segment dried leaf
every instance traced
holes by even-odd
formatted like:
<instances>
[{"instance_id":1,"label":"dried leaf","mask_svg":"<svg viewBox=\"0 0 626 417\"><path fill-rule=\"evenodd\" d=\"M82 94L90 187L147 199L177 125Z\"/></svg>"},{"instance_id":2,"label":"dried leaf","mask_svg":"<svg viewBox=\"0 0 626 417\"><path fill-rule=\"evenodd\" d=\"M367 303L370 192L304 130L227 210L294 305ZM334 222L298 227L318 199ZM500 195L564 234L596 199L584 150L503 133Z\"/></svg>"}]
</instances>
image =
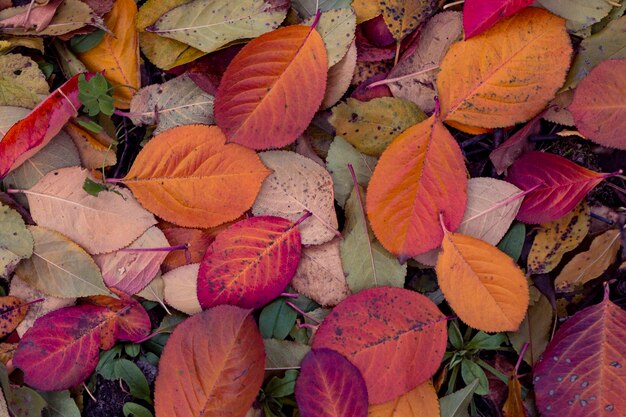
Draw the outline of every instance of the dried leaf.
<instances>
[{"instance_id":1,"label":"dried leaf","mask_svg":"<svg viewBox=\"0 0 626 417\"><path fill-rule=\"evenodd\" d=\"M116 147L113 143L113 139L103 131L96 133L87 130L74 121L70 121L64 128L64 131L70 136L76 147L80 156L80 160L72 165L80 165L80 161L85 168L90 169L102 169L102 167L114 166L117 162L116 153Z\"/></svg>"},{"instance_id":2,"label":"dried leaf","mask_svg":"<svg viewBox=\"0 0 626 417\"><path fill-rule=\"evenodd\" d=\"M582 29L598 22L608 15L613 7L613 5L605 0L538 0L538 3L553 13L568 20L568 29Z\"/></svg>"},{"instance_id":3,"label":"dried leaf","mask_svg":"<svg viewBox=\"0 0 626 417\"><path fill-rule=\"evenodd\" d=\"M302 417L366 417L368 404L367 388L359 370L342 355L330 349L312 349L302 361L300 373L295 386L295 395L299 410Z\"/></svg>"},{"instance_id":4,"label":"dried leaf","mask_svg":"<svg viewBox=\"0 0 626 417\"><path fill-rule=\"evenodd\" d=\"M198 313L203 310L198 299L197 288L198 274L200 263L192 263L194 264L185 265L171 270L163 275L163 280L165 284L164 292L165 302L176 309L186 314L191 315Z\"/></svg>"},{"instance_id":5,"label":"dried leaf","mask_svg":"<svg viewBox=\"0 0 626 417\"><path fill-rule=\"evenodd\" d=\"M264 339L264 344L267 357L266 358L266 369L279 369L299 366L302 360L310 350L309 346L300 344L296 342L286 340L268 339Z\"/></svg>"},{"instance_id":6,"label":"dried leaf","mask_svg":"<svg viewBox=\"0 0 626 417\"><path fill-rule=\"evenodd\" d=\"M46 294L62 298L72 298L100 294L110 294L103 281L101 271L89 254L76 244L58 232L38 226L28 226L34 240L33 257L24 261L18 266L16 273L23 281Z\"/></svg>"},{"instance_id":7,"label":"dried leaf","mask_svg":"<svg viewBox=\"0 0 626 417\"><path fill-rule=\"evenodd\" d=\"M228 410L228 415L234 417L244 417L252 404L263 381L265 356L262 338L254 321L248 311L232 306L219 306L193 316L178 326L171 335L161 357L155 388L155 408L157 417L220 417L224 416L224 410ZM183 395L194 392L193 396Z\"/></svg>"},{"instance_id":8,"label":"dried leaf","mask_svg":"<svg viewBox=\"0 0 626 417\"><path fill-rule=\"evenodd\" d=\"M292 6L298 13L304 19L315 16L316 12L318 9L322 12L333 10L349 8L352 0L292 0Z\"/></svg>"},{"instance_id":9,"label":"dried leaf","mask_svg":"<svg viewBox=\"0 0 626 417\"><path fill-rule=\"evenodd\" d=\"M408 101L389 97L383 97L364 102L349 98L346 103L341 103L333 108L333 112L329 120L330 124L336 129L336 134L347 140L361 152L370 155L379 156L395 138L411 126L424 120L426 116L416 105Z\"/></svg>"},{"instance_id":10,"label":"dried leaf","mask_svg":"<svg viewBox=\"0 0 626 417\"><path fill-rule=\"evenodd\" d=\"M312 345L313 349L330 348L346 356L361 372L366 382L370 404L378 404L386 402L413 389L431 377L439 366L446 344L446 327L444 317L434 304L425 296L405 289L386 287L379 287L362 291L348 298L334 308L332 314L328 315L315 334Z\"/></svg>"},{"instance_id":11,"label":"dried leaf","mask_svg":"<svg viewBox=\"0 0 626 417\"><path fill-rule=\"evenodd\" d=\"M327 51L328 63L329 68L335 65L344 57L353 41L355 36L356 22L356 16L354 12L351 8L343 8L331 10L321 13L320 17L317 22L315 29L320 35ZM304 25L311 26L316 18L313 16L303 22Z\"/></svg>"},{"instance_id":12,"label":"dried leaf","mask_svg":"<svg viewBox=\"0 0 626 417\"><path fill-rule=\"evenodd\" d=\"M443 250L437 261L436 270L439 285L447 301L462 321L474 328L488 332L517 331L526 313L529 302L528 284L522 271L509 256L487 243L472 237L446 231L442 245Z\"/></svg>"},{"instance_id":13,"label":"dried leaf","mask_svg":"<svg viewBox=\"0 0 626 417\"><path fill-rule=\"evenodd\" d=\"M300 259L301 247L298 224L280 217L266 216L259 216L237 222L219 234L207 250L201 263L198 275L198 298L204 310L222 304L236 305L243 308L259 308L279 296L289 283L294 275Z\"/></svg>"},{"instance_id":14,"label":"dried leaf","mask_svg":"<svg viewBox=\"0 0 626 417\"><path fill-rule=\"evenodd\" d=\"M328 67L326 50L320 35L307 26L298 25L281 28L260 36L249 43L236 55L223 75L216 97L215 106L215 118L218 126L222 128L229 142L238 143L254 149L264 149L281 147L291 143L305 130L321 103L325 93L326 80ZM259 77L259 73L268 75Z\"/></svg>"},{"instance_id":15,"label":"dried leaf","mask_svg":"<svg viewBox=\"0 0 626 417\"><path fill-rule=\"evenodd\" d=\"M547 346L551 336L551 332L554 322L553 318L554 314L550 301L535 288L531 287L530 292L538 295L539 299L533 302L531 296L531 303L526 316L522 322L517 332L512 333L508 333L509 340L517 353L520 354L522 348L527 341L530 344L524 356L525 361L532 366L537 362Z\"/></svg>"},{"instance_id":16,"label":"dried leaf","mask_svg":"<svg viewBox=\"0 0 626 417\"><path fill-rule=\"evenodd\" d=\"M49 87L42 72L34 61L28 57L17 54L8 54L6 55L0 55L0 105L5 106L15 106L33 108L44 98L49 94Z\"/></svg>"},{"instance_id":17,"label":"dried leaf","mask_svg":"<svg viewBox=\"0 0 626 417\"><path fill-rule=\"evenodd\" d=\"M160 226L167 240L171 246L183 245L187 245L187 249L183 251L173 251L168 254L163 263L162 268L164 272L186 265L193 263L199 263L202 259L206 250L215 238L215 233L209 232L205 230L174 227L164 227Z\"/></svg>"},{"instance_id":18,"label":"dried leaf","mask_svg":"<svg viewBox=\"0 0 626 417\"><path fill-rule=\"evenodd\" d=\"M145 87L140 90L133 96L130 106L130 117L135 125L157 125L154 134L158 134L168 129L182 125L205 124L209 125L213 123L213 107L214 97L203 90L188 76L183 75L161 84L156 84Z\"/></svg>"},{"instance_id":19,"label":"dried leaf","mask_svg":"<svg viewBox=\"0 0 626 417\"><path fill-rule=\"evenodd\" d=\"M139 68L139 48L137 28L134 26L137 15L137 7L134 0L116 0L110 13L108 13L104 21L107 27L112 33L105 33L104 37L98 45L84 53L76 55L91 72L103 72L105 76L115 87L113 94L115 100L115 106L119 108L128 108L131 99L136 90L140 88L141 84Z\"/></svg>"},{"instance_id":20,"label":"dried leaf","mask_svg":"<svg viewBox=\"0 0 626 417\"><path fill-rule=\"evenodd\" d=\"M283 151L269 151L258 154L262 161L272 172L263 183L252 209L255 216L266 215L282 217L295 222L308 211L312 213L312 217L306 220L299 226L303 245L319 244L329 241L335 236L338 224L334 206L332 179L330 175L325 169L309 159L293 152Z\"/></svg>"},{"instance_id":21,"label":"dried leaf","mask_svg":"<svg viewBox=\"0 0 626 417\"><path fill-rule=\"evenodd\" d=\"M291 283L295 290L323 306L334 306L350 295L350 291L347 284L342 265L340 254L340 239L336 238L328 242L319 245L304 247L301 255L301 259L297 270Z\"/></svg>"},{"instance_id":22,"label":"dried leaf","mask_svg":"<svg viewBox=\"0 0 626 417\"><path fill-rule=\"evenodd\" d=\"M418 386L414 389L386 403L378 405L370 405L368 412L368 417L440 417L439 403L436 392L431 381L426 381Z\"/></svg>"},{"instance_id":23,"label":"dried leaf","mask_svg":"<svg viewBox=\"0 0 626 417\"><path fill-rule=\"evenodd\" d=\"M463 32L463 21L462 14L458 12L447 11L436 15L426 23L420 33L418 44L414 52L406 58L402 59L389 73L387 77L387 81L396 80L387 84L394 97L405 99L417 104L420 109L429 113L435 110L435 83L438 72L438 68L452 43L460 39Z\"/></svg>"},{"instance_id":24,"label":"dried leaf","mask_svg":"<svg viewBox=\"0 0 626 417\"><path fill-rule=\"evenodd\" d=\"M442 213L446 227L453 231L461 222L466 203L466 182L465 166L459 146L440 121L433 116L423 122L412 127L399 136L382 155L371 179L367 194L367 213L373 230L380 243L392 254L402 257L411 257L440 246L443 235L439 222L439 217Z\"/></svg>"},{"instance_id":25,"label":"dried leaf","mask_svg":"<svg viewBox=\"0 0 626 417\"><path fill-rule=\"evenodd\" d=\"M122 182L130 188L141 204L162 218L175 224L187 227L213 227L237 218L251 206L268 172L254 152L236 144L225 144L225 137L216 126L190 125L174 128L154 137L140 152L127 175Z\"/></svg>"},{"instance_id":26,"label":"dried leaf","mask_svg":"<svg viewBox=\"0 0 626 417\"><path fill-rule=\"evenodd\" d=\"M548 223L542 224L534 239L527 261L527 269L530 274L538 274L550 272L558 266L564 254L578 247L589 232L590 220L590 208L584 199L576 208L568 213L563 217L559 219Z\"/></svg>"},{"instance_id":27,"label":"dried leaf","mask_svg":"<svg viewBox=\"0 0 626 417\"><path fill-rule=\"evenodd\" d=\"M534 381L537 407L544 417L578 417L596 415L615 416L626 413L626 406L623 400L626 395L626 368L624 364L626 360L622 344L626 337L626 329L623 324L626 320L626 312L606 298L602 303L589 307L579 312L563 324L549 344L540 361L534 368Z\"/></svg>"},{"instance_id":28,"label":"dried leaf","mask_svg":"<svg viewBox=\"0 0 626 417\"><path fill-rule=\"evenodd\" d=\"M441 65L441 71L437 79L442 119L453 126L458 124L490 128L510 126L530 119L543 109L563 83L569 64L572 50L563 20L544 10L536 8L528 8L502 21L479 37L456 43L449 50Z\"/></svg>"},{"instance_id":29,"label":"dried leaf","mask_svg":"<svg viewBox=\"0 0 626 417\"><path fill-rule=\"evenodd\" d=\"M522 399L521 386L517 376L514 375L509 378L508 387L508 395L506 400L503 406L503 413L504 417L527 417L528 415L526 410Z\"/></svg>"},{"instance_id":30,"label":"dried leaf","mask_svg":"<svg viewBox=\"0 0 626 417\"><path fill-rule=\"evenodd\" d=\"M24 221L18 212L7 206L0 203L0 277L8 277L20 260L28 258L32 256L34 243L33 238Z\"/></svg>"},{"instance_id":31,"label":"dried leaf","mask_svg":"<svg viewBox=\"0 0 626 417\"><path fill-rule=\"evenodd\" d=\"M215 51L236 40L248 38L255 38L278 27L285 18L288 2L266 2L262 0L241 0L235 3L222 0L193 0L173 8L160 16L146 31L179 41L206 53Z\"/></svg>"},{"instance_id":32,"label":"dried leaf","mask_svg":"<svg viewBox=\"0 0 626 417\"><path fill-rule=\"evenodd\" d=\"M503 173L521 156L532 150L534 146L528 141L529 136L540 132L542 118L545 114L545 112L531 120L523 127L494 150L490 153L489 157L499 175Z\"/></svg>"},{"instance_id":33,"label":"dried leaf","mask_svg":"<svg viewBox=\"0 0 626 417\"><path fill-rule=\"evenodd\" d=\"M379 0L379 6L386 24L397 42L399 42L419 27L435 13L437 9L437 0Z\"/></svg>"},{"instance_id":34,"label":"dried leaf","mask_svg":"<svg viewBox=\"0 0 626 417\"><path fill-rule=\"evenodd\" d=\"M615 260L621 245L619 230L611 229L596 237L593 241L588 251L577 254L561 271L554 283L555 287L558 292L565 292L570 291L602 275L606 270Z\"/></svg>"},{"instance_id":35,"label":"dried leaf","mask_svg":"<svg viewBox=\"0 0 626 417\"><path fill-rule=\"evenodd\" d=\"M0 20L0 28L22 28L26 30L33 29L38 32L46 28L50 23L63 0L52 0L43 5L25 8L25 10L15 8L21 12L9 18Z\"/></svg>"},{"instance_id":36,"label":"dried leaf","mask_svg":"<svg viewBox=\"0 0 626 417\"><path fill-rule=\"evenodd\" d=\"M49 172L31 189L24 192L27 196L30 205L32 217L38 225L60 232L80 245L92 254L106 253L119 249L128 245L156 222L153 216L142 208L128 190L115 188L111 191L102 192L95 196L86 193L82 187L87 178L94 180L87 171L77 167L61 169Z\"/></svg>"}]
</instances>

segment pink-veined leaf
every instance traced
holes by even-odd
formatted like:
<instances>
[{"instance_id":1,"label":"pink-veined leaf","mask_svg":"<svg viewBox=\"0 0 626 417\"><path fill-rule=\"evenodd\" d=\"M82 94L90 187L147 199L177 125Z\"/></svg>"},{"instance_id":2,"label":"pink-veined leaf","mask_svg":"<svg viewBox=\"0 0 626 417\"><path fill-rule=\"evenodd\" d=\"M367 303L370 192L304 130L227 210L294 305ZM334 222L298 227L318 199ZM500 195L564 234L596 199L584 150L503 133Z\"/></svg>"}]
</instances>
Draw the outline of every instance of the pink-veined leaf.
<instances>
[{"instance_id":1,"label":"pink-veined leaf","mask_svg":"<svg viewBox=\"0 0 626 417\"><path fill-rule=\"evenodd\" d=\"M491 27L499 21L531 5L535 0L466 0L464 5L463 14L463 23L466 39L480 34Z\"/></svg>"},{"instance_id":2,"label":"pink-veined leaf","mask_svg":"<svg viewBox=\"0 0 626 417\"><path fill-rule=\"evenodd\" d=\"M309 215L294 223L281 217L267 216L254 217L236 223L218 235L213 243L209 246L201 263L198 275L198 296L201 306L205 309L222 304L236 305L243 308L256 308L264 305L278 296L290 282L296 272L301 253L301 240L297 224Z\"/></svg>"},{"instance_id":3,"label":"pink-veined leaf","mask_svg":"<svg viewBox=\"0 0 626 417\"><path fill-rule=\"evenodd\" d=\"M545 152L532 151L519 158L509 169L506 180L524 191L532 190L525 196L516 218L522 222L534 224L546 223L560 218L569 212L586 196L588 192L604 179L614 174L597 173L580 166L563 157Z\"/></svg>"},{"instance_id":4,"label":"pink-veined leaf","mask_svg":"<svg viewBox=\"0 0 626 417\"><path fill-rule=\"evenodd\" d=\"M296 382L295 391L296 399L300 413L302 417L366 417L368 413L368 404L367 389L360 371L347 359L342 355L334 350L322 348L311 350L303 360L301 364L300 374Z\"/></svg>"}]
</instances>

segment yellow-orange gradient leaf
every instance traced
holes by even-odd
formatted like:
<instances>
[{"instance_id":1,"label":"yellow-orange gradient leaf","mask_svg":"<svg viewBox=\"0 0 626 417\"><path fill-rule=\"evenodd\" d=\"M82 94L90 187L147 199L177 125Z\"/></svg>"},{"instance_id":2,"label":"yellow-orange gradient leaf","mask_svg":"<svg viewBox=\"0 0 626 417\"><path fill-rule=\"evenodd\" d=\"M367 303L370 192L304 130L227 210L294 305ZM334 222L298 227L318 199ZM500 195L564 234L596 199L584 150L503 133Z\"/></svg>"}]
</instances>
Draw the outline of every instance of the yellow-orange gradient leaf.
<instances>
[{"instance_id":1,"label":"yellow-orange gradient leaf","mask_svg":"<svg viewBox=\"0 0 626 417\"><path fill-rule=\"evenodd\" d=\"M440 417L439 399L431 381L428 381L418 386L414 389L386 403L375 405L370 405L368 409L368 417Z\"/></svg>"},{"instance_id":2,"label":"yellow-orange gradient leaf","mask_svg":"<svg viewBox=\"0 0 626 417\"><path fill-rule=\"evenodd\" d=\"M446 231L442 245L443 250L438 259L436 269L439 285L446 299L460 319L471 327L488 332L516 331L524 318L529 302L529 293L527 281L523 273L510 257L493 246L481 240L468 236Z\"/></svg>"},{"instance_id":3,"label":"yellow-orange gradient leaf","mask_svg":"<svg viewBox=\"0 0 626 417\"><path fill-rule=\"evenodd\" d=\"M135 91L140 88L139 53L138 33L135 23L137 12L137 7L134 0L117 0L112 9L106 16L104 22L112 34L106 33L98 45L84 53L78 55L78 57L90 71L95 72L103 71L106 78L116 87L113 96L116 100L115 107L126 109L129 108L130 100Z\"/></svg>"},{"instance_id":4,"label":"yellow-orange gradient leaf","mask_svg":"<svg viewBox=\"0 0 626 417\"><path fill-rule=\"evenodd\" d=\"M156 136L145 146L138 156L126 177L121 180L129 188L144 207L158 216L172 223L186 227L210 228L237 218L252 206L263 181L269 173L254 151L236 144L225 144L226 139L220 129L214 126L196 125L187 125L174 128Z\"/></svg>"},{"instance_id":5,"label":"yellow-orange gradient leaf","mask_svg":"<svg viewBox=\"0 0 626 417\"><path fill-rule=\"evenodd\" d=\"M569 66L572 49L563 19L541 9L530 7L501 22L482 34L452 45L442 63L437 82L442 118L454 126L464 125L491 128L510 126L528 120L541 111L563 83Z\"/></svg>"},{"instance_id":6,"label":"yellow-orange gradient leaf","mask_svg":"<svg viewBox=\"0 0 626 417\"><path fill-rule=\"evenodd\" d=\"M367 214L376 237L387 250L399 257L412 257L439 246L444 234L439 224L439 214L443 214L444 223L448 229L455 230L461 222L465 211L467 195L467 181L465 165L459 146L451 135L439 120L433 116L428 119L407 129L383 152L371 178L367 193Z\"/></svg>"}]
</instances>

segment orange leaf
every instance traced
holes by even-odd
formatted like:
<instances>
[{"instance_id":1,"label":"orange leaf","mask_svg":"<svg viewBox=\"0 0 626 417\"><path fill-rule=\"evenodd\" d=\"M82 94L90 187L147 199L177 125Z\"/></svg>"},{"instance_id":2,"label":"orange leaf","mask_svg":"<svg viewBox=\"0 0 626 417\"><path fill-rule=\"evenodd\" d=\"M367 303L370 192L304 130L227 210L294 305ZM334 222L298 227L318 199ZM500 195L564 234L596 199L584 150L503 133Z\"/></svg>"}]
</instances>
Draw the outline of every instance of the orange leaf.
<instances>
[{"instance_id":1,"label":"orange leaf","mask_svg":"<svg viewBox=\"0 0 626 417\"><path fill-rule=\"evenodd\" d=\"M106 78L116 87L113 96L116 100L115 107L126 109L130 107L130 100L136 90L140 88L139 55L138 33L135 24L137 13L137 7L134 0L117 0L112 9L104 19L105 24L113 34L106 33L98 45L84 53L78 55L78 57L90 71L97 72L103 71Z\"/></svg>"},{"instance_id":2,"label":"orange leaf","mask_svg":"<svg viewBox=\"0 0 626 417\"><path fill-rule=\"evenodd\" d=\"M21 299L13 296L0 297L0 337L4 337L12 332L24 318L28 310L28 304L23 302Z\"/></svg>"},{"instance_id":3,"label":"orange leaf","mask_svg":"<svg viewBox=\"0 0 626 417\"><path fill-rule=\"evenodd\" d=\"M521 385L516 375L510 377L508 384L508 395L506 400L503 406L503 411L504 417L527 417L528 415L524 406L521 395Z\"/></svg>"},{"instance_id":4,"label":"orange leaf","mask_svg":"<svg viewBox=\"0 0 626 417\"><path fill-rule=\"evenodd\" d=\"M431 381L428 381L418 386L414 389L386 403L370 406L368 410L368 417L440 417L439 401L435 390Z\"/></svg>"},{"instance_id":5,"label":"orange leaf","mask_svg":"<svg viewBox=\"0 0 626 417\"><path fill-rule=\"evenodd\" d=\"M439 214L442 213L447 228L453 230L459 226L465 212L467 181L464 161L459 146L439 120L433 116L428 119L408 129L395 139L382 155L370 181L366 198L368 216L375 234L382 245L393 254L403 257L412 257L439 246L443 237L443 232L439 224Z\"/></svg>"},{"instance_id":6,"label":"orange leaf","mask_svg":"<svg viewBox=\"0 0 626 417\"><path fill-rule=\"evenodd\" d=\"M249 311L237 307L224 305L196 314L178 326L167 342L159 364L159 370L155 385L155 405L156 417L244 417L251 406L263 381L265 362L265 355L262 337Z\"/></svg>"},{"instance_id":7,"label":"orange leaf","mask_svg":"<svg viewBox=\"0 0 626 417\"><path fill-rule=\"evenodd\" d=\"M210 228L237 218L250 208L255 199L263 181L269 172L254 152L239 145L233 144L225 145L225 138L220 129L214 126L196 125L186 125L168 130L154 137L141 151L126 177L121 181L128 186L142 205L167 221L186 227Z\"/></svg>"},{"instance_id":8,"label":"orange leaf","mask_svg":"<svg viewBox=\"0 0 626 417\"><path fill-rule=\"evenodd\" d=\"M510 126L528 120L541 111L563 83L569 66L572 49L563 19L541 9L530 7L501 22L482 34L452 45L442 63L437 82L443 120L458 124L490 128Z\"/></svg>"},{"instance_id":9,"label":"orange leaf","mask_svg":"<svg viewBox=\"0 0 626 417\"><path fill-rule=\"evenodd\" d=\"M486 242L469 236L446 231L442 246L443 251L438 258L436 269L439 285L447 301L462 321L474 328L489 332L516 331L524 318L529 302L528 284L524 274L509 256Z\"/></svg>"},{"instance_id":10,"label":"orange leaf","mask_svg":"<svg viewBox=\"0 0 626 417\"><path fill-rule=\"evenodd\" d=\"M254 149L278 148L291 143L304 131L320 106L325 93L327 76L327 56L324 44L319 34L308 26L296 25L278 29L260 36L246 45L232 61L223 76L216 96L214 112L217 125L223 129L229 141L241 144Z\"/></svg>"}]
</instances>

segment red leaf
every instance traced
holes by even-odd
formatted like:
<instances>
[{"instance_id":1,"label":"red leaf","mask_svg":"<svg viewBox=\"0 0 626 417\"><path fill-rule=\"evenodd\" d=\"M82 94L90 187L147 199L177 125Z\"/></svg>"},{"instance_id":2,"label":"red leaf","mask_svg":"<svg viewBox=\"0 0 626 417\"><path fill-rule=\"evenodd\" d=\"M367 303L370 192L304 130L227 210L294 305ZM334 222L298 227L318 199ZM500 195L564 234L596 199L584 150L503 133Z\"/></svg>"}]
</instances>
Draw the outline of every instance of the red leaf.
<instances>
[{"instance_id":1,"label":"red leaf","mask_svg":"<svg viewBox=\"0 0 626 417\"><path fill-rule=\"evenodd\" d=\"M534 371L534 382L538 408L542 416L549 417L626 416L626 357L623 344L626 339L626 312L606 298L602 303L584 309L565 322L551 341Z\"/></svg>"},{"instance_id":2,"label":"red leaf","mask_svg":"<svg viewBox=\"0 0 626 417\"><path fill-rule=\"evenodd\" d=\"M307 127L321 103L325 93L327 74L327 61L326 50L319 33L307 26L296 25L278 29L260 36L249 43L234 58L224 74L216 96L214 112L217 125L223 130L229 141L255 149L279 148L293 142Z\"/></svg>"},{"instance_id":3,"label":"red leaf","mask_svg":"<svg viewBox=\"0 0 626 417\"><path fill-rule=\"evenodd\" d=\"M502 174L521 156L533 149L533 144L528 140L529 136L539 133L541 126L542 113L534 118L494 150L491 152L489 157L495 167L498 174Z\"/></svg>"},{"instance_id":4,"label":"red leaf","mask_svg":"<svg viewBox=\"0 0 626 417\"><path fill-rule=\"evenodd\" d=\"M323 348L332 349L344 355L360 370L367 385L369 401L373 404L383 403L406 393L431 377L439 367L444 353L447 339L445 318L432 301L418 293L404 289L387 287L378 287L365 290L349 297L336 306L320 326L314 337L312 347L316 349Z\"/></svg>"},{"instance_id":5,"label":"red leaf","mask_svg":"<svg viewBox=\"0 0 626 417\"><path fill-rule=\"evenodd\" d=\"M209 310L196 314L179 325L169 338L160 360L158 376L155 385L155 405L156 417L244 417L250 408L263 382L265 359L263 339L253 319L246 310L231 306L219 306Z\"/></svg>"},{"instance_id":6,"label":"red leaf","mask_svg":"<svg viewBox=\"0 0 626 417\"><path fill-rule=\"evenodd\" d=\"M593 188L605 178L611 175L596 173L580 166L560 156L537 151L533 151L526 154L516 161L510 168L506 180L524 191L534 189L525 196L516 218L524 223L539 224L559 219L572 210L586 195Z\"/></svg>"},{"instance_id":7,"label":"red leaf","mask_svg":"<svg viewBox=\"0 0 626 417\"><path fill-rule=\"evenodd\" d=\"M32 327L25 333L18 346L14 358L14 365L24 370L24 379L27 384L41 390L63 390L81 383L92 373L98 362L99 348L110 349L118 338L137 342L145 337L150 331L150 320L142 306L134 300L123 296L122 301L104 296L90 297L100 305L86 304L59 309L39 318Z\"/></svg>"},{"instance_id":8,"label":"red leaf","mask_svg":"<svg viewBox=\"0 0 626 417\"><path fill-rule=\"evenodd\" d=\"M360 371L342 355L330 349L313 349L307 355L302 362L299 376L296 382L295 393L301 417L366 417L368 413L368 404L367 389Z\"/></svg>"},{"instance_id":9,"label":"red leaf","mask_svg":"<svg viewBox=\"0 0 626 417\"><path fill-rule=\"evenodd\" d=\"M204 309L223 304L236 305L245 308L255 308L260 307L279 296L292 279L299 263L301 252L300 233L295 223L279 217L263 216L247 219L234 224L217 236L215 240L209 247L200 266L198 277L198 297L201 305Z\"/></svg>"},{"instance_id":10,"label":"red leaf","mask_svg":"<svg viewBox=\"0 0 626 417\"><path fill-rule=\"evenodd\" d=\"M36 107L24 118L13 125L0 142L0 179L12 170L19 166L42 148L60 131L70 118L76 116L77 110L81 105L78 99L78 74L70 79L55 91Z\"/></svg>"},{"instance_id":11,"label":"red leaf","mask_svg":"<svg viewBox=\"0 0 626 417\"><path fill-rule=\"evenodd\" d=\"M466 0L463 11L463 19L465 35L465 39L478 35L485 31L501 20L516 13L521 10L533 4L534 0Z\"/></svg>"}]
</instances>

